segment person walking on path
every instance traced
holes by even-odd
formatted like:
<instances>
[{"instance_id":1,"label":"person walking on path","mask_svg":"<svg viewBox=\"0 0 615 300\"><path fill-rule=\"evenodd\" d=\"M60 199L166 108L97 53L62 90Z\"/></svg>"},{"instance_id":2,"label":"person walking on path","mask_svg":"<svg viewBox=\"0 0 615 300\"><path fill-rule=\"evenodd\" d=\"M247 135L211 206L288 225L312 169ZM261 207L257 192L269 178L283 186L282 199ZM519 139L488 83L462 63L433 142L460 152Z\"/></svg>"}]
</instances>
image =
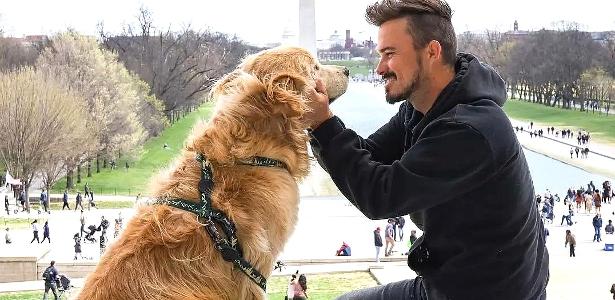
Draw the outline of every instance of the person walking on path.
<instances>
[{"instance_id":1,"label":"person walking on path","mask_svg":"<svg viewBox=\"0 0 615 300\"><path fill-rule=\"evenodd\" d=\"M386 225L385 232L385 239L386 243L385 248L385 257L391 256L393 248L395 244L394 235L394 228L393 230L394 224L394 219L388 219L388 224Z\"/></svg>"},{"instance_id":2,"label":"person walking on path","mask_svg":"<svg viewBox=\"0 0 615 300\"><path fill-rule=\"evenodd\" d=\"M383 245L382 239L380 231L380 227L377 227L374 231L374 243L376 250L376 263L378 263L380 262L379 257L380 250Z\"/></svg>"},{"instance_id":3,"label":"person walking on path","mask_svg":"<svg viewBox=\"0 0 615 300\"><path fill-rule=\"evenodd\" d=\"M46 189L42 189L40 196L40 205L43 207L44 211L45 212L50 213L48 210L48 196L45 190Z\"/></svg>"},{"instance_id":4,"label":"person walking on path","mask_svg":"<svg viewBox=\"0 0 615 300\"><path fill-rule=\"evenodd\" d=\"M399 236L399 241L402 241L404 236L403 229L405 225L405 218L402 216L400 216L396 218L397 222L396 223L398 228Z\"/></svg>"},{"instance_id":5,"label":"person walking on path","mask_svg":"<svg viewBox=\"0 0 615 300\"><path fill-rule=\"evenodd\" d=\"M59 299L57 292L56 281L58 274L58 272L54 265L55 265L55 261L51 260L49 268L48 266L43 273L43 279L45 284L44 287L44 291L43 300L46 300L49 292L50 289L54 295L54 299L57 300Z\"/></svg>"},{"instance_id":6,"label":"person walking on path","mask_svg":"<svg viewBox=\"0 0 615 300\"><path fill-rule=\"evenodd\" d=\"M74 252L75 252L74 256L74 260L77 260L78 255L80 259L83 259L82 253L81 242L81 237L79 233L76 233L73 237L75 243L74 246Z\"/></svg>"},{"instance_id":7,"label":"person walking on path","mask_svg":"<svg viewBox=\"0 0 615 300\"><path fill-rule=\"evenodd\" d=\"M33 238L31 242L31 243L35 240L38 242L36 243L40 243L38 232L39 231L38 226L38 221L35 219L31 224L33 232Z\"/></svg>"},{"instance_id":8,"label":"person walking on path","mask_svg":"<svg viewBox=\"0 0 615 300\"><path fill-rule=\"evenodd\" d=\"M78 192L76 196L75 212L79 206L83 212L83 210L84 209L82 203L83 199L80 192Z\"/></svg>"},{"instance_id":9,"label":"person walking on path","mask_svg":"<svg viewBox=\"0 0 615 300\"><path fill-rule=\"evenodd\" d=\"M85 231L85 217L83 209L81 210L80 219L80 227L79 236L82 237L82 235Z\"/></svg>"},{"instance_id":10,"label":"person walking on path","mask_svg":"<svg viewBox=\"0 0 615 300\"><path fill-rule=\"evenodd\" d=\"M597 213L594 217L592 221L592 223L594 227L595 232L593 240L595 242L601 242L601 235L602 219L600 213Z\"/></svg>"},{"instance_id":11,"label":"person walking on path","mask_svg":"<svg viewBox=\"0 0 615 300\"><path fill-rule=\"evenodd\" d=\"M575 250L576 244L576 240L574 234L572 234L570 230L566 230L565 243L565 247L569 244L570 253L570 257L576 257Z\"/></svg>"},{"instance_id":12,"label":"person walking on path","mask_svg":"<svg viewBox=\"0 0 615 300\"><path fill-rule=\"evenodd\" d=\"M88 199L88 211L89 211L91 207L96 207L96 205L93 198L93 193L90 189L89 196L86 194L86 198Z\"/></svg>"},{"instance_id":13,"label":"person walking on path","mask_svg":"<svg viewBox=\"0 0 615 300\"><path fill-rule=\"evenodd\" d=\"M7 215L10 215L9 202L8 195L5 195L5 200L4 202L5 208Z\"/></svg>"},{"instance_id":14,"label":"person walking on path","mask_svg":"<svg viewBox=\"0 0 615 300\"><path fill-rule=\"evenodd\" d=\"M66 207L69 211L70 209L68 202L68 191L65 189L63 196L63 205L62 209L63 211Z\"/></svg>"},{"instance_id":15,"label":"person walking on path","mask_svg":"<svg viewBox=\"0 0 615 300\"><path fill-rule=\"evenodd\" d=\"M46 238L50 244L50 235L48 221L45 221L45 223L43 227L43 236L44 236L42 241L41 242L41 243L45 241Z\"/></svg>"},{"instance_id":16,"label":"person walking on path","mask_svg":"<svg viewBox=\"0 0 615 300\"><path fill-rule=\"evenodd\" d=\"M313 153L345 197L369 219L380 219L409 214L411 219L424 233L413 245L407 260L409 267L417 273L418 277L347 293L338 299L401 299L417 295L415 299L545 299L549 273L549 256L545 244L543 225L533 198L534 192L531 175L527 162L508 118L501 108L507 99L505 82L495 70L471 54L456 53L456 36L451 22L452 10L444 0L381 0L367 8L366 19L379 28L377 48L380 58L376 71L385 81L385 99L392 104L401 102L397 114L368 138L359 137L355 131L347 129L341 119L332 114L329 97L321 80L317 80L316 87L308 90L308 111L302 116L309 128Z\"/></svg>"},{"instance_id":17,"label":"person walking on path","mask_svg":"<svg viewBox=\"0 0 615 300\"><path fill-rule=\"evenodd\" d=\"M593 195L593 199L596 212L599 213L601 212L602 199L601 198L600 191L596 189Z\"/></svg>"}]
</instances>

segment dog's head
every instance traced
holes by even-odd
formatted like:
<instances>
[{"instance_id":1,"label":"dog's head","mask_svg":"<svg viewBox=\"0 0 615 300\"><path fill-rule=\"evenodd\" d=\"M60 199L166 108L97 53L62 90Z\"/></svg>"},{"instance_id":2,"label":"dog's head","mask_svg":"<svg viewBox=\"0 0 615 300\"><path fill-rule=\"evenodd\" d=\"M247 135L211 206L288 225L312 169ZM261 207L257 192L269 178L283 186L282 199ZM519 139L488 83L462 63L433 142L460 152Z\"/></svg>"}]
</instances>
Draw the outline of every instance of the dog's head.
<instances>
[{"instance_id":1,"label":"dog's head","mask_svg":"<svg viewBox=\"0 0 615 300\"><path fill-rule=\"evenodd\" d=\"M258 97L262 98L261 104L268 105L274 114L281 113L286 117L302 116L307 108L306 103L307 99L306 94L307 90L315 87L317 79L324 80L331 103L345 92L348 84L349 71L345 67L330 65L321 65L308 50L297 47L279 47L266 50L246 57L236 70L228 74L219 81L212 90L210 97L215 100L233 94L248 94L252 103Z\"/></svg>"}]
</instances>

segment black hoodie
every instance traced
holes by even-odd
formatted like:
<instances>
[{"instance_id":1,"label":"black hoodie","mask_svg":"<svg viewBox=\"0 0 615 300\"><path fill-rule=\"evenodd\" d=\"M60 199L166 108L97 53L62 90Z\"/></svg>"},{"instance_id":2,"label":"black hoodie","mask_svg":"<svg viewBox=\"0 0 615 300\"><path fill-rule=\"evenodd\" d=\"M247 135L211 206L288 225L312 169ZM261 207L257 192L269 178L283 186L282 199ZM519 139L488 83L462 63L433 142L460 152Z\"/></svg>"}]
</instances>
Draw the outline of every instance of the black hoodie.
<instances>
[{"instance_id":1,"label":"black hoodie","mask_svg":"<svg viewBox=\"0 0 615 300\"><path fill-rule=\"evenodd\" d=\"M534 191L531 177L523 152L507 117L501 108L506 98L504 82L494 70L469 54L458 54L454 79L443 89L433 106L425 116L406 102L401 105L398 113L366 140L347 128L337 116L329 119L311 133L313 150L323 168L328 171L340 191L363 213L370 219L383 219L409 214L412 220L425 234L413 244L408 260L409 266L424 278L426 285L451 299L536 299L545 291L548 280L548 255L545 245L544 232L534 200Z\"/></svg>"}]
</instances>

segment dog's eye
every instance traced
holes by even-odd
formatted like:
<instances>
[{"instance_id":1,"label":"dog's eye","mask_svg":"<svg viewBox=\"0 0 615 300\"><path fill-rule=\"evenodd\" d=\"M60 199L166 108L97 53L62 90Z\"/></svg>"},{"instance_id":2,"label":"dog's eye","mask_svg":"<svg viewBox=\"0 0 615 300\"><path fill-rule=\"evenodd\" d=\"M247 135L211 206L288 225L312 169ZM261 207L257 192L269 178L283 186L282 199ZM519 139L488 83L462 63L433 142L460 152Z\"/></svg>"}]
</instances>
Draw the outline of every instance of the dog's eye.
<instances>
[{"instance_id":1,"label":"dog's eye","mask_svg":"<svg viewBox=\"0 0 615 300\"><path fill-rule=\"evenodd\" d=\"M315 67L316 72L317 71L321 70L320 69L320 68L317 64Z\"/></svg>"}]
</instances>

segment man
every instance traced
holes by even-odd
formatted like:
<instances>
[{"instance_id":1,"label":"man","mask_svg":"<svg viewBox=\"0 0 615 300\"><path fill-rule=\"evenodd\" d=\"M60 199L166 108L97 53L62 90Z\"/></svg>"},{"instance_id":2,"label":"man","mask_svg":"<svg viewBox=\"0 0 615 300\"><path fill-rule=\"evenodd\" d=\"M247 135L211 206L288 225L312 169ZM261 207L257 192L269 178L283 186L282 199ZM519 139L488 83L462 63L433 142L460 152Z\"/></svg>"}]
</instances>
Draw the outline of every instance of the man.
<instances>
[{"instance_id":1,"label":"man","mask_svg":"<svg viewBox=\"0 0 615 300\"><path fill-rule=\"evenodd\" d=\"M76 196L75 212L79 206L83 212L83 208L82 201L83 200L80 192L78 192Z\"/></svg>"},{"instance_id":2,"label":"man","mask_svg":"<svg viewBox=\"0 0 615 300\"><path fill-rule=\"evenodd\" d=\"M36 243L40 243L38 232L39 231L38 226L38 222L36 219L30 224L32 225L33 235L33 240L32 238L31 243L35 240L38 242Z\"/></svg>"},{"instance_id":3,"label":"man","mask_svg":"<svg viewBox=\"0 0 615 300\"><path fill-rule=\"evenodd\" d=\"M62 210L65 210L63 209L68 208L69 211L70 209L68 202L68 191L65 189L63 196L63 205Z\"/></svg>"},{"instance_id":4,"label":"man","mask_svg":"<svg viewBox=\"0 0 615 300\"><path fill-rule=\"evenodd\" d=\"M59 299L57 294L56 281L58 274L58 272L54 265L55 265L55 261L52 260L49 267L47 267L45 271L43 273L43 277L45 284L45 289L44 293L43 300L47 299L47 295L48 295L50 288L54 296L54 299Z\"/></svg>"},{"instance_id":5,"label":"man","mask_svg":"<svg viewBox=\"0 0 615 300\"><path fill-rule=\"evenodd\" d=\"M7 244L11 244L12 242L12 240L10 236L9 229L7 226L5 229L5 243Z\"/></svg>"},{"instance_id":6,"label":"man","mask_svg":"<svg viewBox=\"0 0 615 300\"><path fill-rule=\"evenodd\" d=\"M40 205L43 207L44 211L44 212L48 212L47 198L47 194L45 193L45 189L42 189L40 196Z\"/></svg>"},{"instance_id":7,"label":"man","mask_svg":"<svg viewBox=\"0 0 615 300\"><path fill-rule=\"evenodd\" d=\"M380 262L379 257L380 250L383 245L381 236L380 231L380 227L377 227L374 231L374 243L376 250L376 263L378 263Z\"/></svg>"},{"instance_id":8,"label":"man","mask_svg":"<svg viewBox=\"0 0 615 300\"><path fill-rule=\"evenodd\" d=\"M339 299L545 299L548 276L548 253L545 246L544 231L534 200L534 193L531 176L523 153L507 117L500 107L505 102L506 92L503 80L492 68L481 63L470 54L455 54L456 44L449 5L440 0L383 0L367 8L367 20L379 27L377 51L382 55L376 71L386 80L385 91L387 103L403 102L395 116L367 139L361 138L331 112L325 88L319 80L309 96L311 111L304 117L311 129L311 143L316 157L345 196L370 219L389 218L409 214L411 219L424 233L413 245L408 257L408 264L420 277L343 294Z\"/></svg>"},{"instance_id":9,"label":"man","mask_svg":"<svg viewBox=\"0 0 615 300\"><path fill-rule=\"evenodd\" d=\"M601 235L602 219L600 213L597 213L594 218L593 217L592 223L594 227L595 232L593 240L595 242L601 242Z\"/></svg>"},{"instance_id":10,"label":"man","mask_svg":"<svg viewBox=\"0 0 615 300\"><path fill-rule=\"evenodd\" d=\"M395 236L394 227L395 227L394 223L395 223L394 219L388 219L388 223L385 228L385 256L387 257L391 255L395 243L394 234Z\"/></svg>"},{"instance_id":11,"label":"man","mask_svg":"<svg viewBox=\"0 0 615 300\"><path fill-rule=\"evenodd\" d=\"M8 195L5 195L5 208L7 215L10 215L9 202Z\"/></svg>"}]
</instances>

